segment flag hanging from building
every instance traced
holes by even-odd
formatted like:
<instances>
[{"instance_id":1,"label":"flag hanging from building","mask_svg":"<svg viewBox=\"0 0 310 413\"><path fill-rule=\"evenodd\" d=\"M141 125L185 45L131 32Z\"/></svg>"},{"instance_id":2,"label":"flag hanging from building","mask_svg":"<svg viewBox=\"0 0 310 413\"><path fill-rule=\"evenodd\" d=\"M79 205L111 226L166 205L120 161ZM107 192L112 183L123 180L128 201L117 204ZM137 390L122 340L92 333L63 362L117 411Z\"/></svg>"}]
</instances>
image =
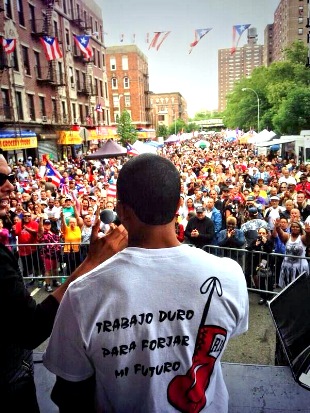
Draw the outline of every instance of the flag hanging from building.
<instances>
[{"instance_id":1,"label":"flag hanging from building","mask_svg":"<svg viewBox=\"0 0 310 413\"><path fill-rule=\"evenodd\" d=\"M98 103L95 108L95 111L99 112L103 112L103 111L101 103Z\"/></svg>"},{"instance_id":2,"label":"flag hanging from building","mask_svg":"<svg viewBox=\"0 0 310 413\"><path fill-rule=\"evenodd\" d=\"M74 35L74 40L76 44L79 48L86 58L90 58L94 55L93 54L92 50L89 44L90 38L90 36L88 35L84 35L80 36Z\"/></svg>"},{"instance_id":3,"label":"flag hanging from building","mask_svg":"<svg viewBox=\"0 0 310 413\"><path fill-rule=\"evenodd\" d=\"M133 146L128 143L126 147L127 149L127 154L133 156L138 156L140 154Z\"/></svg>"},{"instance_id":4,"label":"flag hanging from building","mask_svg":"<svg viewBox=\"0 0 310 413\"><path fill-rule=\"evenodd\" d=\"M58 59L62 57L62 53L60 49L58 40L56 37L46 36L42 36L44 37L40 37L41 42L42 42L47 60L54 60Z\"/></svg>"},{"instance_id":5,"label":"flag hanging from building","mask_svg":"<svg viewBox=\"0 0 310 413\"><path fill-rule=\"evenodd\" d=\"M199 42L202 38L203 37L211 30L213 30L210 28L207 28L203 29L196 29L195 32L195 39L191 44L190 42L190 47L189 54L191 53L193 49Z\"/></svg>"},{"instance_id":6,"label":"flag hanging from building","mask_svg":"<svg viewBox=\"0 0 310 413\"><path fill-rule=\"evenodd\" d=\"M244 31L248 29L251 25L252 24L245 24L241 25L234 25L233 28L233 43L230 54L234 54L235 53L242 35ZM238 34L238 39L237 37Z\"/></svg>"},{"instance_id":7,"label":"flag hanging from building","mask_svg":"<svg viewBox=\"0 0 310 413\"><path fill-rule=\"evenodd\" d=\"M46 159L46 164L45 177L50 179L52 183L58 187L59 187L62 177L62 176L59 171L55 168L49 159Z\"/></svg>"},{"instance_id":8,"label":"flag hanging from building","mask_svg":"<svg viewBox=\"0 0 310 413\"><path fill-rule=\"evenodd\" d=\"M149 49L152 48L156 48L157 52L158 51L160 47L165 40L171 32L169 31L164 31L160 32L154 32L154 36L151 42L150 41Z\"/></svg>"},{"instance_id":9,"label":"flag hanging from building","mask_svg":"<svg viewBox=\"0 0 310 413\"><path fill-rule=\"evenodd\" d=\"M16 39L7 39L2 37L1 39L1 43L5 52L6 53L8 54L13 53L16 47Z\"/></svg>"}]
</instances>

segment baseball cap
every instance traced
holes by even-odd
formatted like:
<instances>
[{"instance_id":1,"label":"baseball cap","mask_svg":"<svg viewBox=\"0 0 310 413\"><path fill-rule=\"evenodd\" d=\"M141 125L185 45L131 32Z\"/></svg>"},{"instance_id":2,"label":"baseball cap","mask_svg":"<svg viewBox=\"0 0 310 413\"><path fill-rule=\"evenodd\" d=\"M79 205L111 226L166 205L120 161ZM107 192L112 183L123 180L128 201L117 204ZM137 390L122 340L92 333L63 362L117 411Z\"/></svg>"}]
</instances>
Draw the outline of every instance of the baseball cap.
<instances>
[{"instance_id":1,"label":"baseball cap","mask_svg":"<svg viewBox=\"0 0 310 413\"><path fill-rule=\"evenodd\" d=\"M252 215L257 215L258 213L258 209L255 207L250 207L248 210L249 214Z\"/></svg>"},{"instance_id":2,"label":"baseball cap","mask_svg":"<svg viewBox=\"0 0 310 413\"><path fill-rule=\"evenodd\" d=\"M43 224L50 224L51 222L49 219L45 219L43 222Z\"/></svg>"},{"instance_id":3,"label":"baseball cap","mask_svg":"<svg viewBox=\"0 0 310 413\"><path fill-rule=\"evenodd\" d=\"M270 200L275 200L279 201L279 197L277 196L272 196L271 195Z\"/></svg>"},{"instance_id":4,"label":"baseball cap","mask_svg":"<svg viewBox=\"0 0 310 413\"><path fill-rule=\"evenodd\" d=\"M72 200L71 196L67 195L65 198L65 200Z\"/></svg>"},{"instance_id":5,"label":"baseball cap","mask_svg":"<svg viewBox=\"0 0 310 413\"><path fill-rule=\"evenodd\" d=\"M205 208L201 206L197 206L199 207L196 207L196 211L197 213L201 213L205 211Z\"/></svg>"},{"instance_id":6,"label":"baseball cap","mask_svg":"<svg viewBox=\"0 0 310 413\"><path fill-rule=\"evenodd\" d=\"M43 200L42 201L41 199L40 204L45 205L47 205L47 201Z\"/></svg>"},{"instance_id":7,"label":"baseball cap","mask_svg":"<svg viewBox=\"0 0 310 413\"><path fill-rule=\"evenodd\" d=\"M97 197L95 196L89 196L89 199L91 199L95 201L97 201Z\"/></svg>"},{"instance_id":8,"label":"baseball cap","mask_svg":"<svg viewBox=\"0 0 310 413\"><path fill-rule=\"evenodd\" d=\"M256 198L252 195L249 195L246 199L246 201L254 201L255 199Z\"/></svg>"},{"instance_id":9,"label":"baseball cap","mask_svg":"<svg viewBox=\"0 0 310 413\"><path fill-rule=\"evenodd\" d=\"M233 189L234 187L234 185L229 185L228 187L229 189Z\"/></svg>"}]
</instances>

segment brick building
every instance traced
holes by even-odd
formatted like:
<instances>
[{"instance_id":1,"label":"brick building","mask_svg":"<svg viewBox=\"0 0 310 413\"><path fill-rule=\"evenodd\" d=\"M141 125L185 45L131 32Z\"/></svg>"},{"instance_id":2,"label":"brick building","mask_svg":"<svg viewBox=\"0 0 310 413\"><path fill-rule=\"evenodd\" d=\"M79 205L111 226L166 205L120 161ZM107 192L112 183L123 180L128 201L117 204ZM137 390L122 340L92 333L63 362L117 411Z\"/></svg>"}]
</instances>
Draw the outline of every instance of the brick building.
<instances>
[{"instance_id":1,"label":"brick building","mask_svg":"<svg viewBox=\"0 0 310 413\"><path fill-rule=\"evenodd\" d=\"M233 90L236 81L237 81L244 77L249 77L254 69L255 68L263 65L263 56L264 46L257 44L257 32L256 28L249 28L247 31L247 44L241 47L237 47L235 53L231 55L231 49L218 49L218 99L219 105L218 109L221 113L226 107L226 95Z\"/></svg>"},{"instance_id":2,"label":"brick building","mask_svg":"<svg viewBox=\"0 0 310 413\"><path fill-rule=\"evenodd\" d=\"M159 125L164 125L168 127L178 119L183 119L187 124L188 120L187 107L187 102L179 92L163 93L155 93L151 92L150 96L151 108L151 113L153 126L156 130Z\"/></svg>"},{"instance_id":3,"label":"brick building","mask_svg":"<svg viewBox=\"0 0 310 413\"><path fill-rule=\"evenodd\" d=\"M271 58L267 61L268 65L274 61L279 61L284 59L284 49L297 40L301 41L308 45L309 41L309 0L281 0L274 14L274 21L272 25L272 31L269 26L265 29L269 31L270 53ZM266 37L266 31L265 33L265 39Z\"/></svg>"},{"instance_id":4,"label":"brick building","mask_svg":"<svg viewBox=\"0 0 310 413\"><path fill-rule=\"evenodd\" d=\"M101 136L100 127L110 124L110 118L103 36L103 24L100 7L92 0L78 1L74 0L54 1L33 0L29 3L21 0L11 1L2 1L0 16L1 37L5 39L16 39L16 47L13 53L7 54L2 46L0 50L0 67L1 85L0 108L0 145L6 152L8 158L24 158L30 155L34 157L49 152L55 159L59 156L75 154L81 149L81 145L89 146L90 140ZM55 60L47 60L41 40L43 36L54 37L58 39L62 57ZM74 36L88 36L92 57L86 59L74 40Z\"/></svg>"},{"instance_id":5,"label":"brick building","mask_svg":"<svg viewBox=\"0 0 310 413\"><path fill-rule=\"evenodd\" d=\"M132 119L132 123L138 127L151 127L149 87L148 59L136 45L121 45L119 46L106 47L106 62L108 77L108 86L110 102L111 118L111 122L115 124L122 111L126 109L130 114Z\"/></svg>"}]
</instances>

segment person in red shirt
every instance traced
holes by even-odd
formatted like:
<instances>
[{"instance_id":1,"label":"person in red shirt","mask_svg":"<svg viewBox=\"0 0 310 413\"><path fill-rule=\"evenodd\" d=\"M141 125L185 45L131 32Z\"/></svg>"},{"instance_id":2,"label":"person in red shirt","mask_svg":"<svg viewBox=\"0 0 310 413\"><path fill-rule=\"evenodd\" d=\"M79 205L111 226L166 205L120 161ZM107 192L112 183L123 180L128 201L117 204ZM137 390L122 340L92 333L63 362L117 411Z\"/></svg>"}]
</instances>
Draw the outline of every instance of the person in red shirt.
<instances>
[{"instance_id":1,"label":"person in red shirt","mask_svg":"<svg viewBox=\"0 0 310 413\"><path fill-rule=\"evenodd\" d=\"M176 213L175 218L175 226L176 236L179 242L183 242L185 237L184 230L184 226L178 221L179 219L179 215L180 214Z\"/></svg>"},{"instance_id":2,"label":"person in red shirt","mask_svg":"<svg viewBox=\"0 0 310 413\"><path fill-rule=\"evenodd\" d=\"M39 258L36 246L28 244L37 244L38 242L37 237L39 226L37 222L31 219L31 215L30 212L25 212L22 217L21 221L17 222L15 228L15 234L18 238L18 243L19 253L22 263L23 277L33 276L34 274L38 275L40 272Z\"/></svg>"},{"instance_id":3,"label":"person in red shirt","mask_svg":"<svg viewBox=\"0 0 310 413\"><path fill-rule=\"evenodd\" d=\"M307 181L307 176L303 174L303 175L300 176L300 181L296 186L296 191L299 192L304 192L306 199L310 199L310 182Z\"/></svg>"}]
</instances>

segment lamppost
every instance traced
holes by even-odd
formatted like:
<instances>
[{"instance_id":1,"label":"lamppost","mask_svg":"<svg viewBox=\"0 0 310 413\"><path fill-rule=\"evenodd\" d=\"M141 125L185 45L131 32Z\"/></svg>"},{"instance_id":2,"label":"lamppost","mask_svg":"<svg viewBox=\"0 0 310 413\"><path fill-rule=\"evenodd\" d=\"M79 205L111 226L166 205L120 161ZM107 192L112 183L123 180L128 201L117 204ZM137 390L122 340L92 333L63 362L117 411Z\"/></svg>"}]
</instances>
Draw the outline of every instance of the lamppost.
<instances>
[{"instance_id":1,"label":"lamppost","mask_svg":"<svg viewBox=\"0 0 310 413\"><path fill-rule=\"evenodd\" d=\"M242 88L242 91L246 91L249 90L255 93L257 100L257 133L259 133L260 129L260 101L259 97L257 93L254 89L250 88Z\"/></svg>"}]
</instances>

